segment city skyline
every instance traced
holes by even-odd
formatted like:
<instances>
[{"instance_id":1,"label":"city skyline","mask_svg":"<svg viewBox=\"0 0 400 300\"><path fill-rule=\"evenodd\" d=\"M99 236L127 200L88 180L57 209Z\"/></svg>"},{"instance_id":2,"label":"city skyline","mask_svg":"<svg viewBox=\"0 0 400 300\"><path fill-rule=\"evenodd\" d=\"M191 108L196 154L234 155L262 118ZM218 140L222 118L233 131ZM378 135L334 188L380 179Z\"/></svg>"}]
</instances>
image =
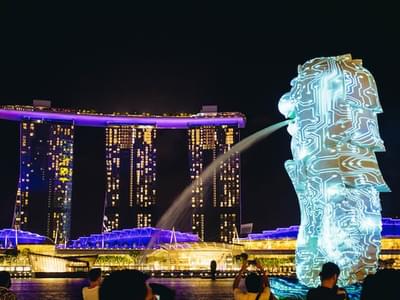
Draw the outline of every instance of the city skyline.
<instances>
[{"instance_id":1,"label":"city skyline","mask_svg":"<svg viewBox=\"0 0 400 300\"><path fill-rule=\"evenodd\" d=\"M236 143L240 141L239 129L245 127L245 116L239 113L219 112L217 106L203 106L201 113L162 117L149 115L131 116L115 113L108 115L99 112L53 108L50 101L34 100L32 106L7 105L0 108L0 118L20 122L20 161L18 186L12 224L10 227L29 231L50 237L57 244L63 244L71 239L71 223L75 223L71 210L74 200L72 196L73 188L73 174L78 171L73 167L74 155L74 130L76 126L103 126L105 131L104 167L102 173L106 179L105 186L97 186L97 191L105 190L104 204L97 198L97 205L102 205L103 214L96 217L103 220L102 226L96 229L95 233L123 229L155 226L158 220L163 214L157 202L157 150L154 146L158 129L187 129L190 179L196 182L191 195L192 210L186 219L187 224L175 224L189 228L203 240L210 241L232 242L240 227L240 155L236 152L216 170L211 183L204 183L199 176L206 167L220 155L225 153ZM146 124L150 120L154 120L154 125ZM219 224L217 231L213 224Z\"/></svg>"},{"instance_id":2,"label":"city skyline","mask_svg":"<svg viewBox=\"0 0 400 300\"><path fill-rule=\"evenodd\" d=\"M56 9L33 2L28 10L14 5L3 10L3 42L0 73L0 104L30 105L33 99L49 99L54 106L69 109L80 108L105 112L149 113L153 114L193 112L199 111L203 104L216 104L221 111L240 111L248 117L246 127L241 132L241 139L283 119L278 110L278 100L290 87L290 81L296 74L298 65L314 57L340 55L348 53L363 60L364 66L374 74L383 111L379 116L379 130L387 151L376 155L385 180L393 191L382 195L382 215L388 217L400 216L399 158L400 146L397 138L399 109L397 71L400 67L397 57L400 50L395 40L400 30L395 8L365 2L361 4L333 5L329 3L312 4L283 2L258 6L242 5L214 5L210 10L193 5L143 8L125 9L107 6L102 8L82 5L76 8ZM290 158L290 136L283 128L241 155L243 223L254 223L253 232L298 224L300 219L298 200L284 168L284 162ZM95 192L96 186L105 184L98 161L104 160L105 135L99 127L76 128L74 134L77 150L73 166L81 170L75 177L74 193L79 201L70 209L89 234L103 222L92 219L91 215L101 215L102 211L90 199L104 199L104 191ZM164 210L187 185L187 135L177 131L172 133L158 132L156 142L158 158L159 195ZM0 121L2 136L0 163L2 167L0 201L8 207L15 199L13 195L17 184L18 158L14 153L18 145L19 128L12 122ZM359 22L357 27L350 17L356 15ZM79 225L72 224L72 231L77 233ZM8 215L1 222L12 217Z\"/></svg>"}]
</instances>

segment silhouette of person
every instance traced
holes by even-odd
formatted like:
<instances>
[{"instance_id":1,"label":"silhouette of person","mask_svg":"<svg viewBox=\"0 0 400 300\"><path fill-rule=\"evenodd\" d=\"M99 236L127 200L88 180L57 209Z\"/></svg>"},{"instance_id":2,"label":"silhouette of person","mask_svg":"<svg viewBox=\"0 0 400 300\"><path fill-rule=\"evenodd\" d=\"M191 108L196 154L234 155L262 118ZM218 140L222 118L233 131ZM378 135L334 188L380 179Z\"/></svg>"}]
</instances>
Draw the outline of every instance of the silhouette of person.
<instances>
[{"instance_id":1,"label":"silhouette of person","mask_svg":"<svg viewBox=\"0 0 400 300\"><path fill-rule=\"evenodd\" d=\"M368 275L364 280L362 286L362 292L361 290L360 300L381 299L394 299L398 298L399 290L398 286L397 286L400 281L400 271L392 269L383 269L378 271L373 275Z\"/></svg>"},{"instance_id":2,"label":"silhouette of person","mask_svg":"<svg viewBox=\"0 0 400 300\"><path fill-rule=\"evenodd\" d=\"M11 286L11 277L9 272L5 271L1 271L0 274L0 300L16 300L17 298L16 294L10 290L9 289Z\"/></svg>"},{"instance_id":3,"label":"silhouette of person","mask_svg":"<svg viewBox=\"0 0 400 300\"><path fill-rule=\"evenodd\" d=\"M234 300L267 300L271 299L275 299L271 292L268 277L263 267L257 260L255 261L257 272L251 272L246 276L245 281L246 291L239 290L239 284L242 276L247 270L248 265L248 261L244 260L241 268L234 281L233 286Z\"/></svg>"},{"instance_id":4,"label":"silhouette of person","mask_svg":"<svg viewBox=\"0 0 400 300\"><path fill-rule=\"evenodd\" d=\"M154 300L158 299L173 300L175 297L175 292L167 287L154 283L148 283L149 276L141 271L135 270L122 270L113 272L103 280L100 289L100 300L113 300L118 299L141 300Z\"/></svg>"},{"instance_id":5,"label":"silhouette of person","mask_svg":"<svg viewBox=\"0 0 400 300\"><path fill-rule=\"evenodd\" d=\"M316 288L310 289L307 294L307 300L331 300L347 299L347 295L345 290L341 288L338 288L337 283L340 273L340 269L335 263L331 262L326 262L322 267L320 274L321 285Z\"/></svg>"},{"instance_id":6,"label":"silhouette of person","mask_svg":"<svg viewBox=\"0 0 400 300\"><path fill-rule=\"evenodd\" d=\"M88 276L89 282L89 286L82 289L82 292L83 300L98 300L99 298L99 290L101 282L101 269L99 268L94 268L89 271Z\"/></svg>"}]
</instances>

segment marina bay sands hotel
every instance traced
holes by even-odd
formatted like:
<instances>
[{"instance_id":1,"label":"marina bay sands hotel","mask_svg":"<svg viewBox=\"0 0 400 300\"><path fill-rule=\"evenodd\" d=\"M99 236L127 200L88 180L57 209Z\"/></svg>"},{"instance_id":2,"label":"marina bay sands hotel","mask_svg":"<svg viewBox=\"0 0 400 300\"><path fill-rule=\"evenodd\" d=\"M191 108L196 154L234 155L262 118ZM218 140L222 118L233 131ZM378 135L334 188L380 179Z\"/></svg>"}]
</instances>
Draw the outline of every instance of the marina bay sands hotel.
<instances>
[{"instance_id":1,"label":"marina bay sands hotel","mask_svg":"<svg viewBox=\"0 0 400 300\"><path fill-rule=\"evenodd\" d=\"M74 131L75 126L85 126L104 127L106 132L105 149L105 164L106 188L104 216L106 230L110 230L138 227L147 227L156 225L155 212L158 203L156 186L157 174L157 150L154 144L158 129L179 129L188 131L189 178L195 182L190 201L192 209L191 220L192 229L202 240L211 241L231 242L240 223L240 203L241 187L239 154L235 153L216 170L212 182L212 189L207 190L199 176L206 166L219 155L225 153L240 139L239 129L245 127L245 116L239 113L226 113L218 112L215 106L204 106L200 113L191 115L160 116L156 115L104 114L95 112L52 108L49 101L37 100L30 106L9 105L0 107L0 119L12 120L20 122L20 166L13 227L51 237L56 243L63 243L70 240L72 191L73 187Z\"/></svg>"}]
</instances>

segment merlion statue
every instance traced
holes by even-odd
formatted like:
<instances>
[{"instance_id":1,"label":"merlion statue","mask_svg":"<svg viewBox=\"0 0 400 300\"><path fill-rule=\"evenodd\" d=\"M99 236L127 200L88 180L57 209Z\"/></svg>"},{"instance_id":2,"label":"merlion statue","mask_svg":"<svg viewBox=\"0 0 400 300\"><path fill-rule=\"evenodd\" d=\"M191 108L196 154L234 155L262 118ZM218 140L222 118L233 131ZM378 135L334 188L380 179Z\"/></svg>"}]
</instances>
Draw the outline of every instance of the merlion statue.
<instances>
[{"instance_id":1,"label":"merlion statue","mask_svg":"<svg viewBox=\"0 0 400 300\"><path fill-rule=\"evenodd\" d=\"M292 89L279 100L279 110L287 118L292 120L288 127L288 131L292 137L291 148L293 159L286 161L285 166L293 184L300 204L301 220L296 249L296 272L300 281L309 286L317 285L322 264L329 261L336 263L341 269L339 284L345 285L364 278L368 274L376 271L381 237L381 209L379 193L390 191L383 178L374 152L386 151L378 129L377 114L382 112L374 79L370 72L363 67L361 60L353 59L350 54L342 56L315 58L298 67L298 75L291 83Z\"/></svg>"}]
</instances>

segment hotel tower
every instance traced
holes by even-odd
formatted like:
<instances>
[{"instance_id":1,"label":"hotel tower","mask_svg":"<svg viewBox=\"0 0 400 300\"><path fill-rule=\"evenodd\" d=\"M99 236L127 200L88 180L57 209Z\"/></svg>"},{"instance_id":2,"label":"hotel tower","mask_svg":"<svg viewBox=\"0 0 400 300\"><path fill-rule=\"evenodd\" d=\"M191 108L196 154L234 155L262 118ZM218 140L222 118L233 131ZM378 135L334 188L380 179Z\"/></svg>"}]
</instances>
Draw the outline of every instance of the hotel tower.
<instances>
[{"instance_id":1,"label":"hotel tower","mask_svg":"<svg viewBox=\"0 0 400 300\"><path fill-rule=\"evenodd\" d=\"M206 183L202 182L200 175L210 163L219 156L227 152L236 143L240 140L239 130L238 126L226 125L219 126L194 126L188 129L188 137L190 173L190 177L195 183L192 193L191 200L192 214L191 219L193 232L198 234L202 240L209 241L231 242L237 232L240 225L240 157L239 153L232 154L228 160L220 164L214 172L211 183ZM216 111L201 111L204 116L216 114Z\"/></svg>"},{"instance_id":2,"label":"hotel tower","mask_svg":"<svg viewBox=\"0 0 400 300\"><path fill-rule=\"evenodd\" d=\"M156 137L156 129L151 126L111 126L106 128L106 196L104 226L107 231L124 228L155 226L155 219L154 210L156 203L156 150L154 145L154 141Z\"/></svg>"},{"instance_id":3,"label":"hotel tower","mask_svg":"<svg viewBox=\"0 0 400 300\"><path fill-rule=\"evenodd\" d=\"M193 232L206 241L232 242L240 223L240 153L233 153L228 160L220 164L214 173L210 184L201 181L200 174L214 160L220 155L226 153L239 139L239 129L245 127L245 117L239 112L218 112L216 106L204 106L201 112L196 114L160 115L138 114L104 114L93 111L52 108L50 101L34 100L34 106L8 105L0 107L0 119L20 122L20 168L13 223L14 228L29 231L50 237L58 244L64 243L70 240L74 135L75 126L105 127L105 166L106 188L103 200L104 208L103 228L98 231L110 231L118 229L155 226L159 215L164 212L157 210L156 177L156 153L155 142L157 130L165 129L188 131L189 172L191 181L196 182L189 200L191 204L191 224Z\"/></svg>"},{"instance_id":4,"label":"hotel tower","mask_svg":"<svg viewBox=\"0 0 400 300\"><path fill-rule=\"evenodd\" d=\"M14 226L19 229L26 230L50 237L57 243L62 243L68 240L70 236L71 216L72 176L73 158L73 139L74 125L68 122L62 123L51 123L40 120L22 120L20 124L20 170L15 209Z\"/></svg>"}]
</instances>

